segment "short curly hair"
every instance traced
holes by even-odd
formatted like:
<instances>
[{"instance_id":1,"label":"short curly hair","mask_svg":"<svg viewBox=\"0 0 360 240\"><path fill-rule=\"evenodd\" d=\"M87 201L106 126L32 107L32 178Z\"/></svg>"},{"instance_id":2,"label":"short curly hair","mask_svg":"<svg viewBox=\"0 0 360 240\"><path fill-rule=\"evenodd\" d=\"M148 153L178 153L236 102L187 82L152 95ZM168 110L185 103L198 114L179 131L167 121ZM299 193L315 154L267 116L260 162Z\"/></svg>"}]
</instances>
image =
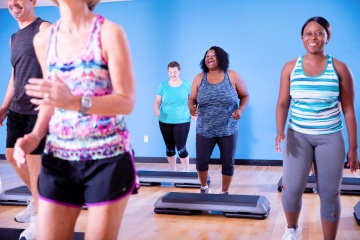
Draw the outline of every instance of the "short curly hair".
<instances>
[{"instance_id":1,"label":"short curly hair","mask_svg":"<svg viewBox=\"0 0 360 240\"><path fill-rule=\"evenodd\" d=\"M87 4L90 11L93 11L96 6L100 1L101 0L87 0ZM58 3L57 0L51 0L57 5L58 7Z\"/></svg>"},{"instance_id":2,"label":"short curly hair","mask_svg":"<svg viewBox=\"0 0 360 240\"><path fill-rule=\"evenodd\" d=\"M209 70L205 63L206 55L209 52L207 51L214 50L215 52L215 54L219 64L219 68L224 71L224 72L228 70L229 64L229 54L221 48L217 46L213 46L208 50L206 51L204 56L200 63L201 68L203 71L204 72L209 72Z\"/></svg>"}]
</instances>

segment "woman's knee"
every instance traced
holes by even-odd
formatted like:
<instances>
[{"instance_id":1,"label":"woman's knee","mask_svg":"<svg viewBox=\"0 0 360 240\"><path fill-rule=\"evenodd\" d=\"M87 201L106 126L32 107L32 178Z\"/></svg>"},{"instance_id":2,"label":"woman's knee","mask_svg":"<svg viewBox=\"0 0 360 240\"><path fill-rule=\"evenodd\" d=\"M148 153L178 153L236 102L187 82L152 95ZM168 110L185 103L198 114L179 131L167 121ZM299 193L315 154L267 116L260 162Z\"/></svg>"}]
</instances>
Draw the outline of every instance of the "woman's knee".
<instances>
[{"instance_id":1,"label":"woman's knee","mask_svg":"<svg viewBox=\"0 0 360 240\"><path fill-rule=\"evenodd\" d=\"M286 186L285 185L282 191L282 201L283 207L286 212L298 212L301 210L302 202L302 193L300 194L295 194L295 195L290 192L286 190Z\"/></svg>"},{"instance_id":2,"label":"woman's knee","mask_svg":"<svg viewBox=\"0 0 360 240\"><path fill-rule=\"evenodd\" d=\"M288 184L283 178L282 187L282 200L283 206L285 211L290 212L297 212L301 210L302 202L302 196L304 191L305 190L301 188L299 184L291 184L291 182Z\"/></svg>"},{"instance_id":3,"label":"woman's knee","mask_svg":"<svg viewBox=\"0 0 360 240\"><path fill-rule=\"evenodd\" d=\"M222 168L222 174L228 176L233 176L234 174L234 165L232 164L228 165L230 164L225 164L227 165L223 165Z\"/></svg>"},{"instance_id":4,"label":"woman's knee","mask_svg":"<svg viewBox=\"0 0 360 240\"><path fill-rule=\"evenodd\" d=\"M334 192L325 194L320 191L322 190L319 191L321 202L321 218L328 221L338 221L340 218L341 211L340 196L340 191L338 190Z\"/></svg>"},{"instance_id":5,"label":"woman's knee","mask_svg":"<svg viewBox=\"0 0 360 240\"><path fill-rule=\"evenodd\" d=\"M201 172L202 171L207 171L209 166L209 163L206 161L204 161L197 159L196 164L196 169Z\"/></svg>"},{"instance_id":6,"label":"woman's knee","mask_svg":"<svg viewBox=\"0 0 360 240\"><path fill-rule=\"evenodd\" d=\"M178 149L178 154L180 158L184 158L188 157L188 152L186 148L187 147L185 147L181 148L179 151Z\"/></svg>"},{"instance_id":7,"label":"woman's knee","mask_svg":"<svg viewBox=\"0 0 360 240\"><path fill-rule=\"evenodd\" d=\"M166 155L167 157L171 157L175 155L176 155L176 153L175 149L171 150L173 149L168 149L167 147L166 151Z\"/></svg>"},{"instance_id":8,"label":"woman's knee","mask_svg":"<svg viewBox=\"0 0 360 240\"><path fill-rule=\"evenodd\" d=\"M207 171L208 169L208 164L200 164L202 165L196 164L196 169L201 172L203 171Z\"/></svg>"},{"instance_id":9,"label":"woman's knee","mask_svg":"<svg viewBox=\"0 0 360 240\"><path fill-rule=\"evenodd\" d=\"M321 218L327 221L329 221L333 222L338 221L340 220L341 210L338 208L336 208L335 212L334 209L330 210L331 211L321 210ZM323 209L322 207L321 209Z\"/></svg>"},{"instance_id":10,"label":"woman's knee","mask_svg":"<svg viewBox=\"0 0 360 240\"><path fill-rule=\"evenodd\" d=\"M11 163L15 163L15 159L13 157L13 153L14 153L13 149L9 150L10 149L6 149L5 154L5 158Z\"/></svg>"}]
</instances>

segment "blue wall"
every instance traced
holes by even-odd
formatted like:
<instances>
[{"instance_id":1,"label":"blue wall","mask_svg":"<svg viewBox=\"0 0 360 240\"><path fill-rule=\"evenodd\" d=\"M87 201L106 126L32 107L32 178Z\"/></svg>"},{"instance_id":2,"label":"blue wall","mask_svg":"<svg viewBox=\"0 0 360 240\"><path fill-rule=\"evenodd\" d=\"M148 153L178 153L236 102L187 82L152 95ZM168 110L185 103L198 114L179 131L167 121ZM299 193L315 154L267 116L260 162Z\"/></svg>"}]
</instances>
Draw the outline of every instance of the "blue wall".
<instances>
[{"instance_id":1,"label":"blue wall","mask_svg":"<svg viewBox=\"0 0 360 240\"><path fill-rule=\"evenodd\" d=\"M240 73L245 80L250 94L250 103L241 120L236 159L248 159L281 160L281 154L277 154L274 149L275 127L275 110L278 92L280 73L284 63L295 58L304 53L300 33L302 25L308 18L319 15L327 18L333 28L333 36L326 49L327 53L348 64L352 71L356 82L360 75L359 61L360 57L360 4L358 0L326 0L312 1L278 0L270 1L254 0L250 1L238 0L135 0L126 2L101 3L94 11L123 26L128 36L136 74L137 98L135 109L126 119L133 138L134 147L137 157L165 157L164 144L158 126L158 122L153 113L153 103L159 83L168 79L167 63L175 59L182 67L181 78L190 81L200 72L199 63L207 49L214 44L225 49L230 55L230 68ZM0 59L2 88L0 90L0 99L4 97L11 72L9 46L9 39L12 33L17 31L18 26L6 9L0 9ZM53 22L59 17L58 9L54 7L37 7L36 11L37 15ZM189 157L195 157L195 122L193 120L188 141ZM0 131L0 154L5 152L6 132L4 126ZM356 102L357 115L359 119L360 103L357 97ZM218 159L219 153L216 148L212 157ZM149 143L143 143L144 135L149 136ZM360 92L360 86L356 83L356 93Z\"/></svg>"}]
</instances>

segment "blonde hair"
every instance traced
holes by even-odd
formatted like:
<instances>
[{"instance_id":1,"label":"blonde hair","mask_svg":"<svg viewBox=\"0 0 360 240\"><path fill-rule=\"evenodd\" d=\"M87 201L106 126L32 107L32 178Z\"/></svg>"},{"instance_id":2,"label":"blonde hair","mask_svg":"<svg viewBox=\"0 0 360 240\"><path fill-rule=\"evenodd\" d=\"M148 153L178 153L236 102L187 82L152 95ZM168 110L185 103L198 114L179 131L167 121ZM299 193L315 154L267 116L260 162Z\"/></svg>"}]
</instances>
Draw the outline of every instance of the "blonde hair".
<instances>
[{"instance_id":1,"label":"blonde hair","mask_svg":"<svg viewBox=\"0 0 360 240\"><path fill-rule=\"evenodd\" d=\"M96 6L100 1L101 0L86 0L88 7L90 11L93 11ZM57 5L58 7L58 3L57 0L51 0Z\"/></svg>"}]
</instances>

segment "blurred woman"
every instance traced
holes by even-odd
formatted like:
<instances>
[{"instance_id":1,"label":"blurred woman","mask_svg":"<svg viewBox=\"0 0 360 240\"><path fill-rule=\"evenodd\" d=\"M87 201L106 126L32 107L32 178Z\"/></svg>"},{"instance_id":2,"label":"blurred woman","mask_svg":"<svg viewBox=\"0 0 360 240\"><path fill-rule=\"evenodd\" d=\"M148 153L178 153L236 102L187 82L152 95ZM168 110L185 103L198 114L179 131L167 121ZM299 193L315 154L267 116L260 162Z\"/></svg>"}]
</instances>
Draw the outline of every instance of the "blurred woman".
<instances>
[{"instance_id":1,"label":"blurred woman","mask_svg":"<svg viewBox=\"0 0 360 240\"><path fill-rule=\"evenodd\" d=\"M76 221L84 204L88 206L88 215L85 232L86 238L97 239L117 239L122 218L130 195L136 192L136 173L133 158L130 135L126 127L123 115L130 114L133 109L135 100L135 82L129 49L124 31L121 27L91 12L100 0L60 0L54 1L59 7L61 19L45 31L38 33L34 39L35 51L43 72L44 79L30 79L29 84L25 86L27 94L32 97L31 102L40 106L39 116L32 132L17 140L14 152L14 157L19 165L25 163L25 156L36 148L42 138L46 136L46 142L38 184L39 196L39 206L36 239L71 239Z\"/></svg>"}]
</instances>

